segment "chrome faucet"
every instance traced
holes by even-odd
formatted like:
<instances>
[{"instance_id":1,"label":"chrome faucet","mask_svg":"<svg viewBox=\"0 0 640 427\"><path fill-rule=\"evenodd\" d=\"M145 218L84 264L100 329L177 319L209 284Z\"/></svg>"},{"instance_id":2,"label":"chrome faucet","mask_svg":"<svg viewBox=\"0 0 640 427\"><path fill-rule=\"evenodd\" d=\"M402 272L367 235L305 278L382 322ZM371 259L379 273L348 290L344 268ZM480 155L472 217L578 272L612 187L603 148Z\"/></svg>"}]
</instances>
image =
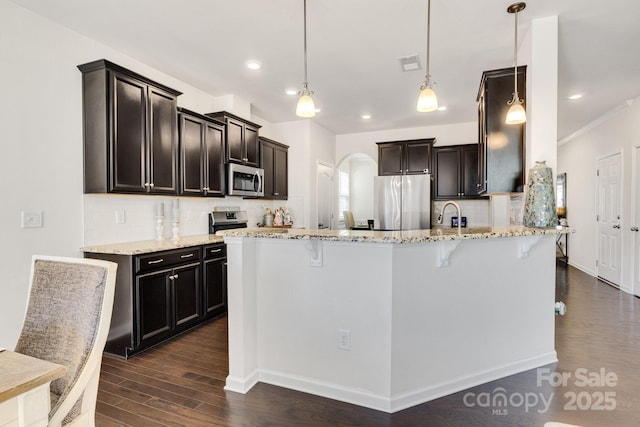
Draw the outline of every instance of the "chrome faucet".
<instances>
[{"instance_id":1,"label":"chrome faucet","mask_svg":"<svg viewBox=\"0 0 640 427\"><path fill-rule=\"evenodd\" d=\"M443 215L447 206L452 205L456 208L457 212L458 219L457 224L458 231L460 234L461 228L462 217L461 214L461 210L459 206L456 202L452 201L449 201L445 202L438 216L437 221L438 225L443 223Z\"/></svg>"}]
</instances>

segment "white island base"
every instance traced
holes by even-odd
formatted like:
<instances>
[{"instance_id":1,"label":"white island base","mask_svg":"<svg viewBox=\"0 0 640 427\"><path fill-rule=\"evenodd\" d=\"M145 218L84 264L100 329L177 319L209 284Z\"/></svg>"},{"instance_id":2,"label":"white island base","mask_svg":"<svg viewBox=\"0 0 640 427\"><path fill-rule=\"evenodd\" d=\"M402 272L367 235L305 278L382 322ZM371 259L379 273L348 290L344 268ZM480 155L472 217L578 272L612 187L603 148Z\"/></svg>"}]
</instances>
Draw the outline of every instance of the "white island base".
<instances>
[{"instance_id":1,"label":"white island base","mask_svg":"<svg viewBox=\"0 0 640 427\"><path fill-rule=\"evenodd\" d=\"M249 231L224 234L228 252L229 374L224 389L245 394L259 381L388 412L394 412L486 382L557 361L554 345L555 234L521 235L480 238L476 235L453 240L387 239L374 232L351 232L336 239L300 234L267 236Z\"/></svg>"}]
</instances>

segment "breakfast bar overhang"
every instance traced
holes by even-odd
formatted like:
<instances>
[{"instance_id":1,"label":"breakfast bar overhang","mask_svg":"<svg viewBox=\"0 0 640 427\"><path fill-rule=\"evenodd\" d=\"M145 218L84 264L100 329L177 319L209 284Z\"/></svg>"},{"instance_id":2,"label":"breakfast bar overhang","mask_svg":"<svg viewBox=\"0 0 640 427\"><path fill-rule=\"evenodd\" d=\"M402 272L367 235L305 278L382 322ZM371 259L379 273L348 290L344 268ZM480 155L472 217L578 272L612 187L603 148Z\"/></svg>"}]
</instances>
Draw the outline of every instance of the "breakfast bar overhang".
<instances>
[{"instance_id":1,"label":"breakfast bar overhang","mask_svg":"<svg viewBox=\"0 0 640 427\"><path fill-rule=\"evenodd\" d=\"M496 379L557 361L554 345L555 252L556 235L569 229L506 227L461 230L447 229L390 232L271 229L242 229L222 232L228 251L229 374L224 389L245 394L259 381L389 412L394 412Z\"/></svg>"}]
</instances>

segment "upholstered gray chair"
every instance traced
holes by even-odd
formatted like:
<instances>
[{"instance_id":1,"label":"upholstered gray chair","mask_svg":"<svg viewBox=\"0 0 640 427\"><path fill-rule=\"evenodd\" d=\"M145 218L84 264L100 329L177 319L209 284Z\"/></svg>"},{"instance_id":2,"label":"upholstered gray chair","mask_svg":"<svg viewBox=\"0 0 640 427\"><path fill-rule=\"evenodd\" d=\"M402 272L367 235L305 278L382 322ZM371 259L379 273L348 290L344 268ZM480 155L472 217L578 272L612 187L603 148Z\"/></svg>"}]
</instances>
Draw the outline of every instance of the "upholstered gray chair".
<instances>
[{"instance_id":1,"label":"upholstered gray chair","mask_svg":"<svg viewBox=\"0 0 640 427\"><path fill-rule=\"evenodd\" d=\"M49 414L49 426L57 427L63 425L94 426L97 390L102 356L110 324L114 293L117 264L105 261L85 259L33 256L29 297L23 326L15 351L65 366L67 371L65 376L51 383L51 408Z\"/></svg>"}]
</instances>

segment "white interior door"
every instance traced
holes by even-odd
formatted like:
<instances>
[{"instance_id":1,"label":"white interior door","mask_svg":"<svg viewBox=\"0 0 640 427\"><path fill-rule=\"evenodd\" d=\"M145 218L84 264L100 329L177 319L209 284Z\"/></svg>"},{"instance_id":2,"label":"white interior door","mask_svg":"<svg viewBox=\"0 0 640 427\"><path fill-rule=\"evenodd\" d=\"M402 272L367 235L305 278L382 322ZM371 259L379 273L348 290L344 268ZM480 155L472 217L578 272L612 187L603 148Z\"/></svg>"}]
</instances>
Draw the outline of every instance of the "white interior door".
<instances>
[{"instance_id":1,"label":"white interior door","mask_svg":"<svg viewBox=\"0 0 640 427\"><path fill-rule=\"evenodd\" d=\"M632 231L633 253L632 259L633 265L633 289L632 291L635 295L640 296L640 234L639 230L640 226L640 147L638 146L633 149L633 167L632 176L634 176L632 201L633 217L633 221L631 222L630 229Z\"/></svg>"},{"instance_id":2,"label":"white interior door","mask_svg":"<svg viewBox=\"0 0 640 427\"><path fill-rule=\"evenodd\" d=\"M598 261L598 276L614 285L619 286L621 279L622 242L621 237L622 210L621 201L621 154L617 154L598 160L598 211L597 215L598 245L599 256Z\"/></svg>"}]
</instances>

